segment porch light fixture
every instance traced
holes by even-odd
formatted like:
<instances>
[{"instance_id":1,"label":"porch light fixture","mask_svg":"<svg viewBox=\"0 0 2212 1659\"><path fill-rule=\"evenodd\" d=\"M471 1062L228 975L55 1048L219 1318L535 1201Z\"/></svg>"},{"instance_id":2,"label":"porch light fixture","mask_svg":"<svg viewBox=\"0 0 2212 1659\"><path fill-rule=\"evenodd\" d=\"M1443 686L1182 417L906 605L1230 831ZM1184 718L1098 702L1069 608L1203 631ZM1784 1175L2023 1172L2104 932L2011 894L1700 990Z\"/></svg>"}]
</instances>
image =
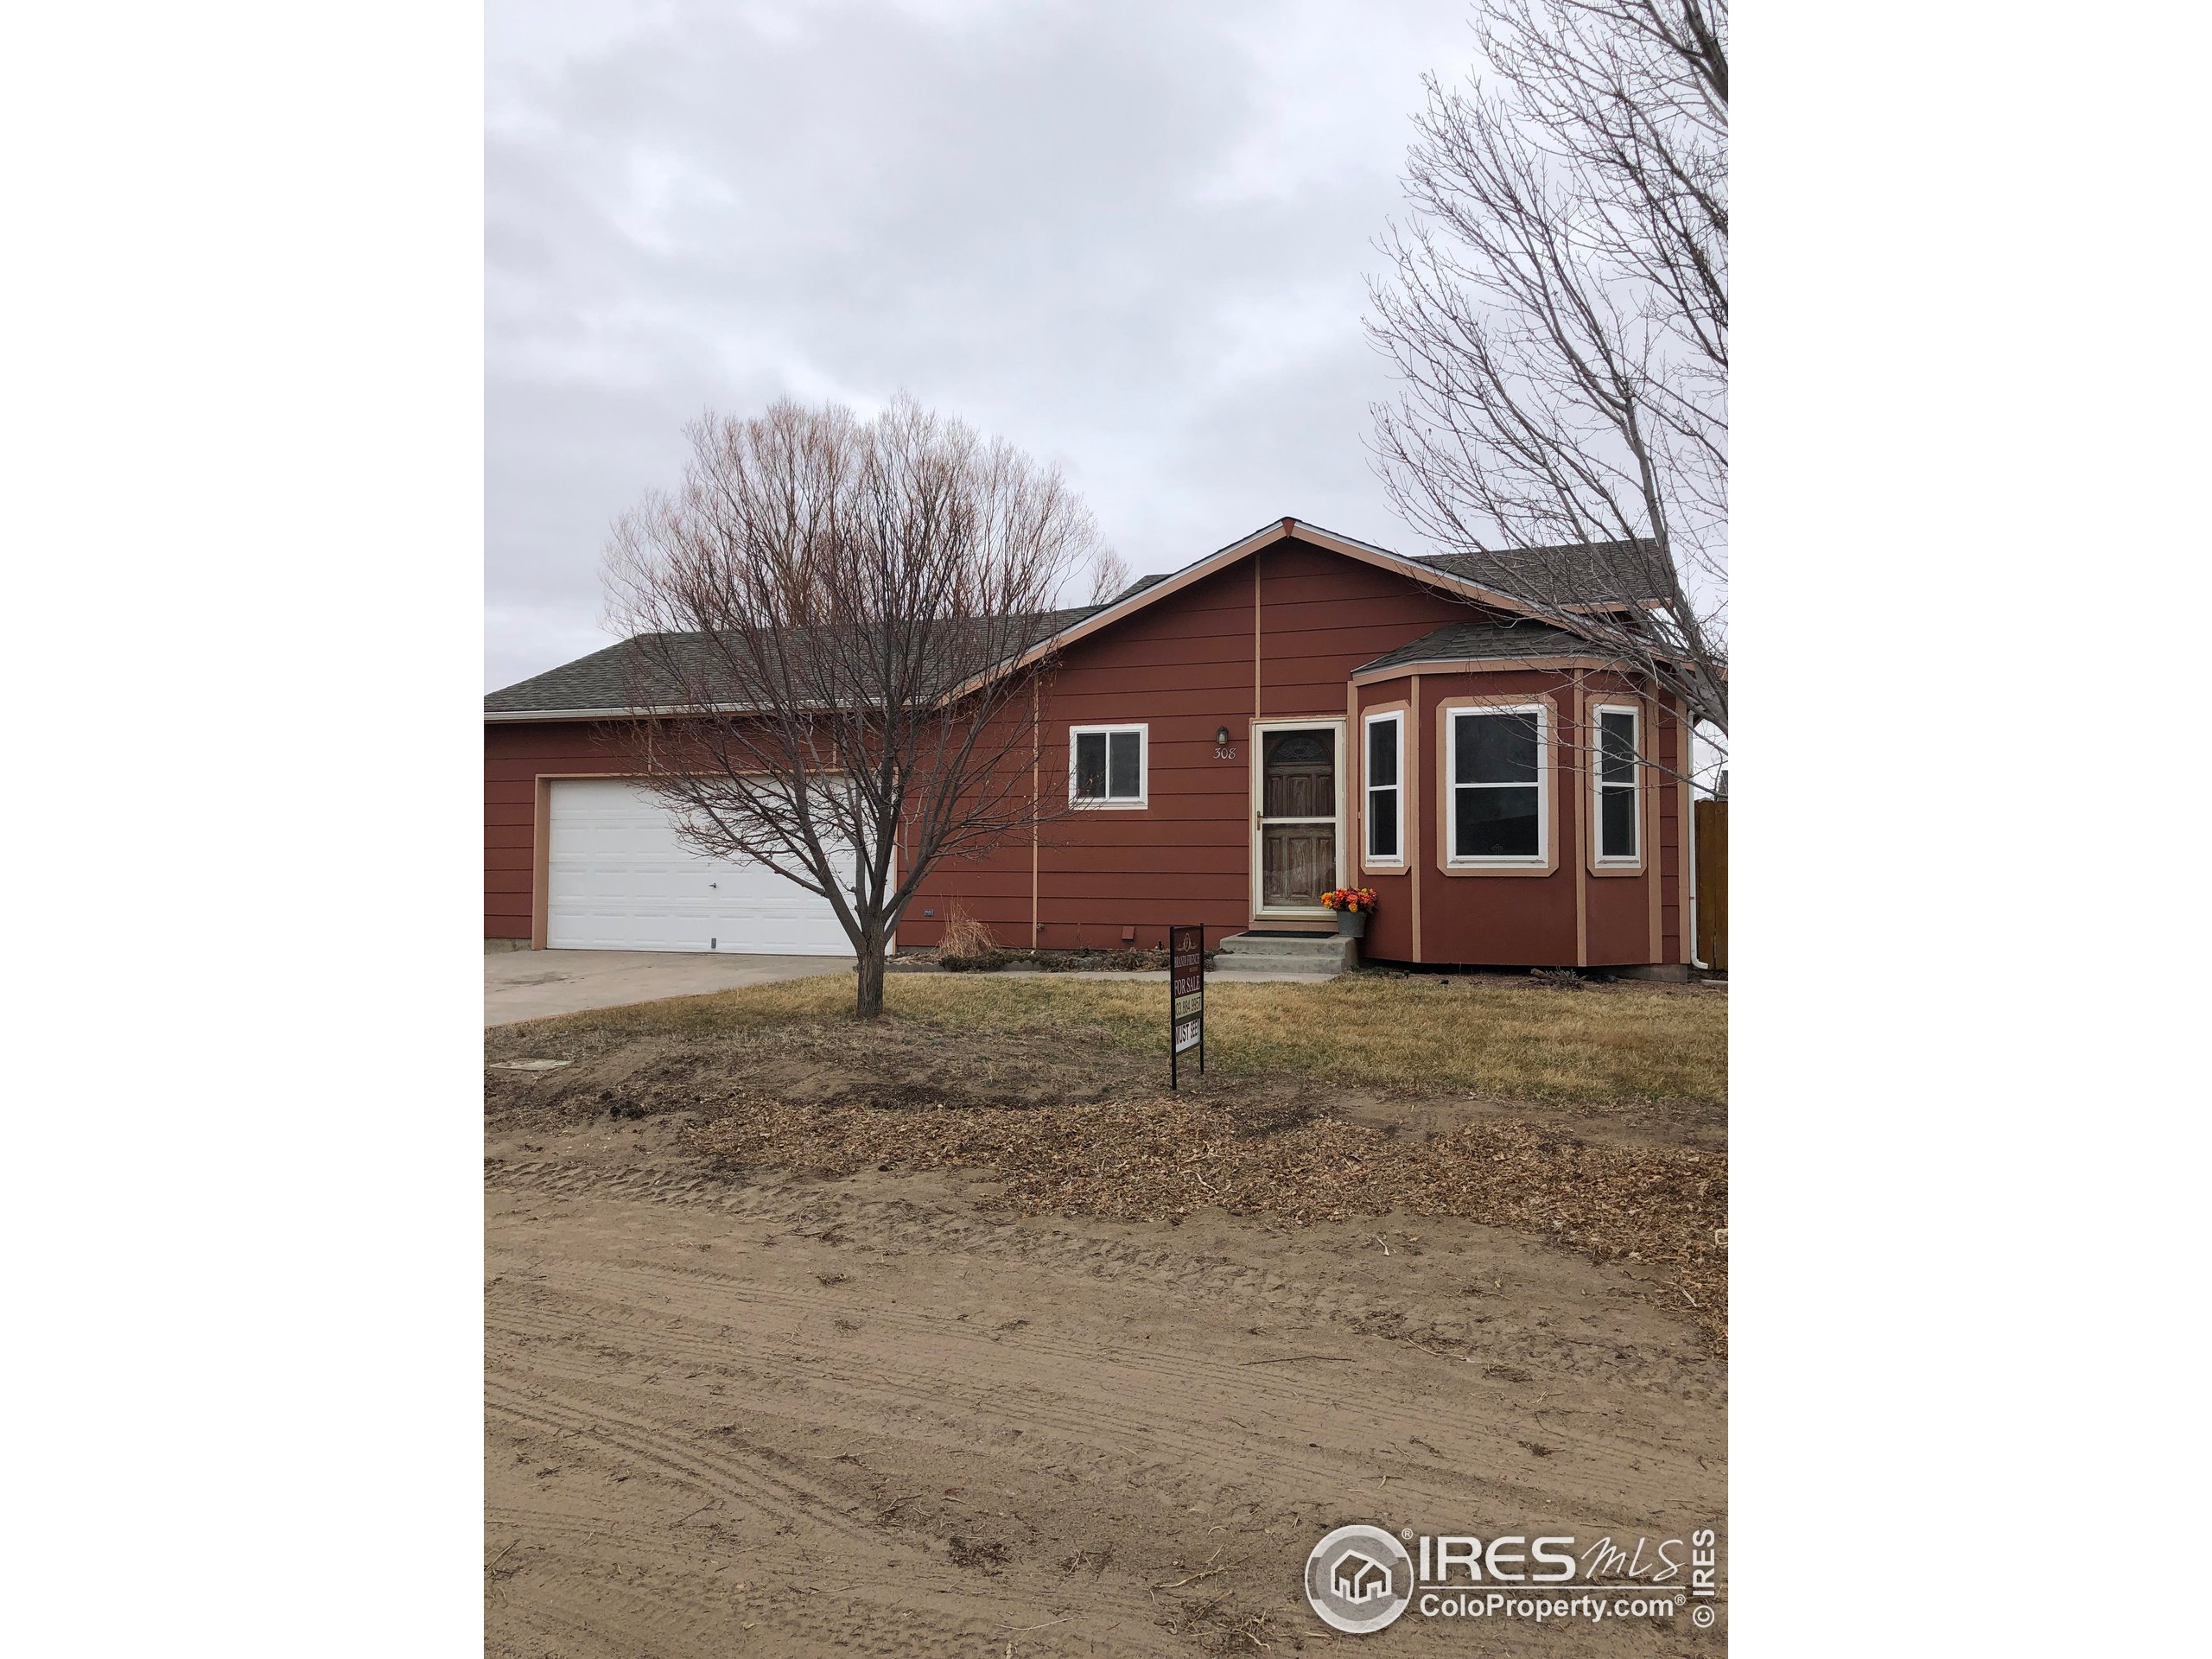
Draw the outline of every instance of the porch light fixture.
<instances>
[{"instance_id":1,"label":"porch light fixture","mask_svg":"<svg viewBox=\"0 0 2212 1659\"><path fill-rule=\"evenodd\" d=\"M1226 747L1231 740L1228 728L1224 725L1217 728L1216 740L1217 747Z\"/></svg>"}]
</instances>

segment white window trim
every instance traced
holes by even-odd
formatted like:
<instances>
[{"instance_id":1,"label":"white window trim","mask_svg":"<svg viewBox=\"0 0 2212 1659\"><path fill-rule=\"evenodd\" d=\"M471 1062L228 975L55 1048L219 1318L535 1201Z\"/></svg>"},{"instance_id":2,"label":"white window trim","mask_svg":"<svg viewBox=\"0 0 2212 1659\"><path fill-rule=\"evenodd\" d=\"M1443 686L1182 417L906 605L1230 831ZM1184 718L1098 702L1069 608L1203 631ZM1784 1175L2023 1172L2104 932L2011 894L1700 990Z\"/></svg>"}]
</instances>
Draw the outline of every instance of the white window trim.
<instances>
[{"instance_id":1,"label":"white window trim","mask_svg":"<svg viewBox=\"0 0 2212 1659\"><path fill-rule=\"evenodd\" d=\"M1446 746L1444 790L1447 868L1512 868L1541 869L1548 868L1551 855L1550 715L1547 704L1534 702L1452 708L1446 711ZM1535 855L1462 855L1457 851L1457 798L1460 790L1473 788L1529 787L1527 784L1487 785L1459 784L1457 780L1457 743L1462 721L1502 715L1534 715L1536 728L1536 772L1538 846Z\"/></svg>"},{"instance_id":2,"label":"white window trim","mask_svg":"<svg viewBox=\"0 0 2212 1659\"><path fill-rule=\"evenodd\" d=\"M1149 771L1149 748L1148 723L1070 726L1068 733L1068 798L1071 808L1084 810L1141 810L1148 807ZM1077 741L1082 735L1102 734L1108 735L1108 775L1110 779L1110 735L1132 732L1139 735L1138 793L1134 798L1081 798L1077 795Z\"/></svg>"},{"instance_id":3,"label":"white window trim","mask_svg":"<svg viewBox=\"0 0 2212 1659\"><path fill-rule=\"evenodd\" d=\"M1647 829L1643 823L1643 769L1641 710L1637 705L1597 703L1590 708L1590 755L1592 845L1594 868L1625 869L1640 868L1643 861L1643 843ZM1603 797L1607 788L1603 778L1603 715L1627 714L1631 719L1631 746L1636 760L1628 789L1632 798L1637 851L1630 855L1607 855L1604 850Z\"/></svg>"},{"instance_id":4,"label":"white window trim","mask_svg":"<svg viewBox=\"0 0 2212 1659\"><path fill-rule=\"evenodd\" d=\"M1395 709L1365 715L1363 721L1363 741L1360 761L1362 865L1380 869L1402 867L1407 862L1406 829L1406 710ZM1371 850L1372 795L1376 787L1392 788L1395 804L1395 854L1380 856ZM1397 727L1395 749L1396 771L1391 785L1377 785L1371 781L1371 734L1375 726L1388 722Z\"/></svg>"}]
</instances>

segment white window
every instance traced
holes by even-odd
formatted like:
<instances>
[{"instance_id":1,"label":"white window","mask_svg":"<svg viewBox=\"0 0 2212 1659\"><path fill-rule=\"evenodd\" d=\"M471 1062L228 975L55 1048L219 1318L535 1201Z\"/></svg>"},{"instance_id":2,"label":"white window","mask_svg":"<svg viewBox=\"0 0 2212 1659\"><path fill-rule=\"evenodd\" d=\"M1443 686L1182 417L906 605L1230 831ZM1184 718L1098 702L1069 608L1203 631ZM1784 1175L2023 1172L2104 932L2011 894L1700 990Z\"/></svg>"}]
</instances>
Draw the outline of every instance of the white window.
<instances>
[{"instance_id":1,"label":"white window","mask_svg":"<svg viewBox=\"0 0 2212 1659\"><path fill-rule=\"evenodd\" d=\"M1449 716L1447 767L1450 792L1450 864L1473 866L1541 866L1548 855L1548 770L1543 763L1547 738L1545 709L1542 704L1452 709Z\"/></svg>"},{"instance_id":2,"label":"white window","mask_svg":"<svg viewBox=\"0 0 2212 1659\"><path fill-rule=\"evenodd\" d=\"M1396 711L1368 715L1364 721L1365 786L1365 857L1371 863L1397 863L1403 860L1403 713Z\"/></svg>"},{"instance_id":3,"label":"white window","mask_svg":"<svg viewBox=\"0 0 2212 1659\"><path fill-rule=\"evenodd\" d=\"M1593 784L1596 793L1597 861L1601 864L1634 865L1639 860L1639 718L1636 708L1600 706L1595 709Z\"/></svg>"},{"instance_id":4,"label":"white window","mask_svg":"<svg viewBox=\"0 0 2212 1659\"><path fill-rule=\"evenodd\" d=\"M1070 768L1070 801L1074 805L1097 808L1136 809L1147 805L1148 744L1147 726L1137 725L1071 728Z\"/></svg>"}]
</instances>

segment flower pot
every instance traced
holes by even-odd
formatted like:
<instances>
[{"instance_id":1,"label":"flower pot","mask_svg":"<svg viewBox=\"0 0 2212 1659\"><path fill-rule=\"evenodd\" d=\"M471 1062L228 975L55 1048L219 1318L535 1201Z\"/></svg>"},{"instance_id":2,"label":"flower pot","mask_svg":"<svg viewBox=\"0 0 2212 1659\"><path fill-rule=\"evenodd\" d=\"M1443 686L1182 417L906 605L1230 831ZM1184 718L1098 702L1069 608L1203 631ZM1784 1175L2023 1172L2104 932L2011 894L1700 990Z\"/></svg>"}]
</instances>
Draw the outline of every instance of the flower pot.
<instances>
[{"instance_id":1,"label":"flower pot","mask_svg":"<svg viewBox=\"0 0 2212 1659\"><path fill-rule=\"evenodd\" d=\"M1337 927L1340 936L1356 939L1363 938L1369 918L1368 912L1340 910L1336 912Z\"/></svg>"}]
</instances>

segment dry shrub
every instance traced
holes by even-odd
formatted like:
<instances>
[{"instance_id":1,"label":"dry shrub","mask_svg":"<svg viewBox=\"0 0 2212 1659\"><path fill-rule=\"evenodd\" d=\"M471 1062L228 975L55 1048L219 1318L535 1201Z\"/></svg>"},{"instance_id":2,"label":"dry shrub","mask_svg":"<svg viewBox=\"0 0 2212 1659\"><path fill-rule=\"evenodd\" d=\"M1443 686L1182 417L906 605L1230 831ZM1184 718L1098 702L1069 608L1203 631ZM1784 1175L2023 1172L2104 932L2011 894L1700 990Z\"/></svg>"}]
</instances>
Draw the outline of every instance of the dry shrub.
<instances>
[{"instance_id":1,"label":"dry shrub","mask_svg":"<svg viewBox=\"0 0 2212 1659\"><path fill-rule=\"evenodd\" d=\"M996 948L996 942L989 931L957 898L950 904L944 924L940 948L947 955L976 956Z\"/></svg>"},{"instance_id":2,"label":"dry shrub","mask_svg":"<svg viewBox=\"0 0 2212 1659\"><path fill-rule=\"evenodd\" d=\"M983 969L998 966L1006 957L991 932L957 899L950 905L938 950L939 965L953 971Z\"/></svg>"},{"instance_id":3,"label":"dry shrub","mask_svg":"<svg viewBox=\"0 0 2212 1659\"><path fill-rule=\"evenodd\" d=\"M1121 971L1165 971L1170 968L1170 953L1162 948L1101 950L1034 952L1037 966L1045 972Z\"/></svg>"}]
</instances>

